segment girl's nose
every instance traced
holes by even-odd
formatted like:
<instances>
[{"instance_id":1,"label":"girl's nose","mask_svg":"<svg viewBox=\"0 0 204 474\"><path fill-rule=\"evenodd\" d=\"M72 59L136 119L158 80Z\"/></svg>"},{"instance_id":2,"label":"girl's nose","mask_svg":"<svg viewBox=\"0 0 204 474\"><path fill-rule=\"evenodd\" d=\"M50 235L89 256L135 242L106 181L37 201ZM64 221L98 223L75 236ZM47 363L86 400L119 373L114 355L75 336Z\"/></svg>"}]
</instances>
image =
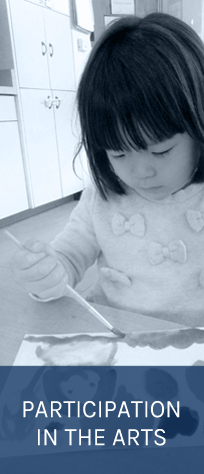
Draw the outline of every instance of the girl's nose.
<instances>
[{"instance_id":1,"label":"girl's nose","mask_svg":"<svg viewBox=\"0 0 204 474\"><path fill-rule=\"evenodd\" d=\"M143 156L137 156L132 164L132 171L134 174L136 178L141 179L151 178L155 176L156 172L154 168L151 164L148 159L147 159Z\"/></svg>"}]
</instances>

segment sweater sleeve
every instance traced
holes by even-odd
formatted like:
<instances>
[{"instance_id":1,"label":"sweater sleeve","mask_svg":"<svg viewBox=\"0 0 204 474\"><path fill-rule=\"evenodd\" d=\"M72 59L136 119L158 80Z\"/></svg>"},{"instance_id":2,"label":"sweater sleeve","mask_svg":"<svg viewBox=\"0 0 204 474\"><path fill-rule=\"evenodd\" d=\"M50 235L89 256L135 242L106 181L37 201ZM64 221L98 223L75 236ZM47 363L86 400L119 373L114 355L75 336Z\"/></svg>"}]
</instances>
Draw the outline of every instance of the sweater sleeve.
<instances>
[{"instance_id":1,"label":"sweater sleeve","mask_svg":"<svg viewBox=\"0 0 204 474\"><path fill-rule=\"evenodd\" d=\"M62 232L55 239L51 244L58 254L58 257L64 266L67 272L70 286L74 287L83 277L85 272L95 261L100 253L100 249L95 234L92 217L96 192L93 187L89 187L84 191L78 204L70 216L70 220Z\"/></svg>"}]
</instances>

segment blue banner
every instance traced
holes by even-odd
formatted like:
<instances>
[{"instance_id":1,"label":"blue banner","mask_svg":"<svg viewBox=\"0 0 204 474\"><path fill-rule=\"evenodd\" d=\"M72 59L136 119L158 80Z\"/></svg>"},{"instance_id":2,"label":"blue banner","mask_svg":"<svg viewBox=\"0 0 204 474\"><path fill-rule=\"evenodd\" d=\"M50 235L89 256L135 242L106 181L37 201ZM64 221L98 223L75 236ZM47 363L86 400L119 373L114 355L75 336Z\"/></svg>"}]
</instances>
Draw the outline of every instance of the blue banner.
<instances>
[{"instance_id":1,"label":"blue banner","mask_svg":"<svg viewBox=\"0 0 204 474\"><path fill-rule=\"evenodd\" d=\"M71 367L0 367L0 469L3 474L54 473L58 472L89 473L115 473L136 472L152 474L181 472L188 473L203 473L204 459L204 366L180 367L99 367L95 366Z\"/></svg>"}]
</instances>

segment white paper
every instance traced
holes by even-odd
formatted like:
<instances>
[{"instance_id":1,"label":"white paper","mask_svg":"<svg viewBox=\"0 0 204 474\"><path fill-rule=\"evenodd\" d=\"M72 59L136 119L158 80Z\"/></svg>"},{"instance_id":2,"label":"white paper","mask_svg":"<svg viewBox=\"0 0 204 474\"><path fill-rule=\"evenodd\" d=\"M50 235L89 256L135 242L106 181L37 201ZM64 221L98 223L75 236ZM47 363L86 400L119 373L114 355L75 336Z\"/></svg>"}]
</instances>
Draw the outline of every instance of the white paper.
<instances>
[{"instance_id":1,"label":"white paper","mask_svg":"<svg viewBox=\"0 0 204 474\"><path fill-rule=\"evenodd\" d=\"M135 13L135 5L134 0L111 0L111 12L113 15L122 14L126 15Z\"/></svg>"},{"instance_id":2,"label":"white paper","mask_svg":"<svg viewBox=\"0 0 204 474\"><path fill-rule=\"evenodd\" d=\"M45 365L51 366L54 365L58 366L62 365L73 366L89 365L132 366L181 366L204 365L204 343L188 342L188 347L182 348L186 330L180 331L161 331L149 333L148 337L152 344L155 348L149 346L141 347L138 345L132 348L125 340L116 338L110 333L101 334L55 335L27 335L24 339L15 360L14 365L40 366ZM180 348L173 347L170 342L166 343L167 347L159 350L159 339L163 339L169 337L169 341L174 341L177 332L180 340ZM204 336L204 330L196 330L196 334L200 334ZM142 340L143 334L138 333L137 338Z\"/></svg>"}]
</instances>

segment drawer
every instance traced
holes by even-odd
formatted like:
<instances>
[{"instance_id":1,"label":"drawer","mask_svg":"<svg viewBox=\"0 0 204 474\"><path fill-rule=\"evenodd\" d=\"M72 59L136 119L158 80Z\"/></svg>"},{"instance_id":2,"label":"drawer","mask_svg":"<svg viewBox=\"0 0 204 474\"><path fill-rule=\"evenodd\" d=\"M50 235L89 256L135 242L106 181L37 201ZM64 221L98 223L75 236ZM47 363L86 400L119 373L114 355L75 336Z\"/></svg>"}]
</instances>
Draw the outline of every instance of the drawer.
<instances>
[{"instance_id":1,"label":"drawer","mask_svg":"<svg viewBox=\"0 0 204 474\"><path fill-rule=\"evenodd\" d=\"M15 100L13 96L0 95L0 122L5 121L13 121L17 120L16 109L15 104Z\"/></svg>"}]
</instances>

